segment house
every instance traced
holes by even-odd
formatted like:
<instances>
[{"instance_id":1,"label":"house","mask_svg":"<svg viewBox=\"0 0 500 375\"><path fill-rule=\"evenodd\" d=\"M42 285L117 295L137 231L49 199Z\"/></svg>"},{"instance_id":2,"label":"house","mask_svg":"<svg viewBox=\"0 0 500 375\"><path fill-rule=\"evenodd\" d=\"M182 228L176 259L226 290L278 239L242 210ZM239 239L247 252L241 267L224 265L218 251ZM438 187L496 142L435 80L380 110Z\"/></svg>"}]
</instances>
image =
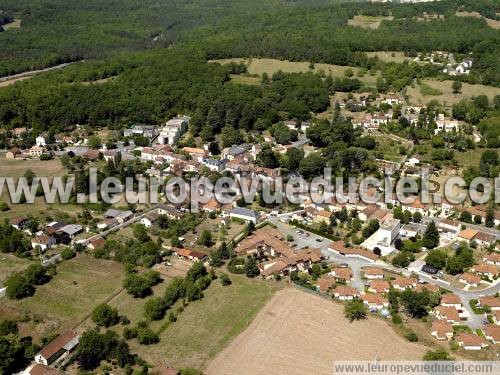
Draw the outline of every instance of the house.
<instances>
[{"instance_id":1,"label":"house","mask_svg":"<svg viewBox=\"0 0 500 375\"><path fill-rule=\"evenodd\" d=\"M33 249L39 247L42 252L46 251L48 249L56 244L56 239L53 237L44 235L40 235L35 237L35 238L31 240L31 244Z\"/></svg>"},{"instance_id":2,"label":"house","mask_svg":"<svg viewBox=\"0 0 500 375\"><path fill-rule=\"evenodd\" d=\"M39 157L47 150L43 147L37 146L34 146L29 149L29 155L32 157Z\"/></svg>"},{"instance_id":3,"label":"house","mask_svg":"<svg viewBox=\"0 0 500 375\"><path fill-rule=\"evenodd\" d=\"M482 276L486 276L491 279L495 278L496 276L500 274L498 267L491 264L486 263L482 263L484 264L474 265L471 269L472 271Z\"/></svg>"},{"instance_id":4,"label":"house","mask_svg":"<svg viewBox=\"0 0 500 375\"><path fill-rule=\"evenodd\" d=\"M443 232L447 232L451 233L455 235L459 233L461 225L459 221L445 218L439 220L437 226L439 231Z\"/></svg>"},{"instance_id":5,"label":"house","mask_svg":"<svg viewBox=\"0 0 500 375\"><path fill-rule=\"evenodd\" d=\"M182 148L182 151L188 154L194 159L199 162L201 162L208 154L208 153L205 149L201 148L189 147L186 147Z\"/></svg>"},{"instance_id":6,"label":"house","mask_svg":"<svg viewBox=\"0 0 500 375\"><path fill-rule=\"evenodd\" d=\"M347 282L350 282L352 278L352 270L349 268L335 267L334 266L329 273L329 275L333 276L335 279L340 280Z\"/></svg>"},{"instance_id":7,"label":"house","mask_svg":"<svg viewBox=\"0 0 500 375\"><path fill-rule=\"evenodd\" d=\"M470 287L478 287L481 281L481 277L478 275L466 272L461 275L459 281L465 284Z\"/></svg>"},{"instance_id":8,"label":"house","mask_svg":"<svg viewBox=\"0 0 500 375\"><path fill-rule=\"evenodd\" d=\"M378 260L379 256L363 248L359 247L346 247L342 241L337 241L330 244L329 249L334 252L338 254L343 255L347 257L356 258L362 259L367 261L373 263Z\"/></svg>"},{"instance_id":9,"label":"house","mask_svg":"<svg viewBox=\"0 0 500 375\"><path fill-rule=\"evenodd\" d=\"M50 223L49 223L45 226L44 230L47 235L51 236L55 235L57 231L67 225L66 223L62 222L55 221Z\"/></svg>"},{"instance_id":10,"label":"house","mask_svg":"<svg viewBox=\"0 0 500 375\"><path fill-rule=\"evenodd\" d=\"M83 227L80 225L74 224L70 224L61 228L56 231L56 237L58 241L66 244L70 243L75 237L83 231Z\"/></svg>"},{"instance_id":11,"label":"house","mask_svg":"<svg viewBox=\"0 0 500 375\"><path fill-rule=\"evenodd\" d=\"M443 295L442 295L440 303L441 306L449 307L453 307L459 310L462 308L462 303L458 295L451 293L447 293Z\"/></svg>"},{"instance_id":12,"label":"house","mask_svg":"<svg viewBox=\"0 0 500 375\"><path fill-rule=\"evenodd\" d=\"M20 155L21 155L21 151L17 147L13 147L5 154L5 158L8 159L14 159Z\"/></svg>"},{"instance_id":13,"label":"house","mask_svg":"<svg viewBox=\"0 0 500 375\"><path fill-rule=\"evenodd\" d=\"M164 204L161 204L158 209L158 214L160 215L164 215L171 219L175 219L177 220L181 219L184 215L183 212L172 206Z\"/></svg>"},{"instance_id":14,"label":"house","mask_svg":"<svg viewBox=\"0 0 500 375\"><path fill-rule=\"evenodd\" d=\"M402 104L403 102L398 95L393 94L389 94L383 101L383 102L392 106L393 105Z\"/></svg>"},{"instance_id":15,"label":"house","mask_svg":"<svg viewBox=\"0 0 500 375\"><path fill-rule=\"evenodd\" d=\"M325 292L329 292L335 285L336 281L335 277L334 277L330 275L322 275L321 277L316 280L316 288L318 291Z\"/></svg>"},{"instance_id":16,"label":"house","mask_svg":"<svg viewBox=\"0 0 500 375\"><path fill-rule=\"evenodd\" d=\"M150 139L155 138L158 133L156 126L148 125L135 125L131 128L125 129L123 133L124 137L129 137L142 136Z\"/></svg>"},{"instance_id":17,"label":"house","mask_svg":"<svg viewBox=\"0 0 500 375\"><path fill-rule=\"evenodd\" d=\"M368 291L369 291L373 293L388 293L390 289L390 285L388 281L384 280L371 280L369 284Z\"/></svg>"},{"instance_id":18,"label":"house","mask_svg":"<svg viewBox=\"0 0 500 375\"><path fill-rule=\"evenodd\" d=\"M104 217L109 219L109 218L117 220L119 224L123 224L125 222L129 220L133 217L133 212L129 210L125 211L114 209L109 209L104 213Z\"/></svg>"},{"instance_id":19,"label":"house","mask_svg":"<svg viewBox=\"0 0 500 375\"><path fill-rule=\"evenodd\" d=\"M100 249L104 247L106 242L104 238L100 237L99 237L89 240L87 247L92 250Z\"/></svg>"},{"instance_id":20,"label":"house","mask_svg":"<svg viewBox=\"0 0 500 375\"><path fill-rule=\"evenodd\" d=\"M431 335L435 337L438 340L450 340L453 336L454 331L453 328L452 324L446 321L434 321L433 323L432 321Z\"/></svg>"},{"instance_id":21,"label":"house","mask_svg":"<svg viewBox=\"0 0 500 375\"><path fill-rule=\"evenodd\" d=\"M11 218L9 222L11 226L18 230L22 230L25 228L29 221L28 218L24 217L18 217L14 218Z\"/></svg>"},{"instance_id":22,"label":"house","mask_svg":"<svg viewBox=\"0 0 500 375\"><path fill-rule=\"evenodd\" d=\"M416 237L420 235L425 231L425 227L423 225L419 224L407 224L402 227L400 231L400 235L403 237L408 238Z\"/></svg>"},{"instance_id":23,"label":"house","mask_svg":"<svg viewBox=\"0 0 500 375\"><path fill-rule=\"evenodd\" d=\"M344 301L348 300L352 300L355 298L359 298L360 296L359 292L354 288L347 286L342 285L338 285L335 289L331 290L334 297Z\"/></svg>"},{"instance_id":24,"label":"house","mask_svg":"<svg viewBox=\"0 0 500 375\"><path fill-rule=\"evenodd\" d=\"M293 249L286 244L282 239L281 233L277 230L273 228L263 228L257 230L238 244L236 248L236 253L241 256L250 255L254 255L258 258L265 256L272 257L291 257L294 253Z\"/></svg>"},{"instance_id":25,"label":"house","mask_svg":"<svg viewBox=\"0 0 500 375\"><path fill-rule=\"evenodd\" d=\"M396 219L392 219L382 222L382 223L377 231L373 235L375 246L373 247L378 247L381 249L382 255L386 255L390 254L393 250L391 247L391 245L399 234L401 227L400 220Z\"/></svg>"},{"instance_id":26,"label":"house","mask_svg":"<svg viewBox=\"0 0 500 375\"><path fill-rule=\"evenodd\" d=\"M56 361L60 359L64 356L65 357L74 350L74 348L78 345L79 339L79 335L74 331L69 331L60 335L43 348L42 350L35 355L35 362L43 365L47 366Z\"/></svg>"},{"instance_id":27,"label":"house","mask_svg":"<svg viewBox=\"0 0 500 375\"><path fill-rule=\"evenodd\" d=\"M458 310L454 307L438 306L434 309L434 313L438 319L447 321L448 322L452 324L460 324L461 321L460 318Z\"/></svg>"},{"instance_id":28,"label":"house","mask_svg":"<svg viewBox=\"0 0 500 375\"><path fill-rule=\"evenodd\" d=\"M478 233L478 231L470 228L467 228L459 233L458 236L460 239L471 242L474 238Z\"/></svg>"},{"instance_id":29,"label":"house","mask_svg":"<svg viewBox=\"0 0 500 375\"><path fill-rule=\"evenodd\" d=\"M222 206L223 205L214 198L211 198L207 203L203 204L201 208L203 211L210 212L220 212Z\"/></svg>"},{"instance_id":30,"label":"house","mask_svg":"<svg viewBox=\"0 0 500 375\"><path fill-rule=\"evenodd\" d=\"M415 288L417 285L418 280L416 278L402 277L396 277L392 282L393 287L398 290L403 291L407 289L408 288Z\"/></svg>"},{"instance_id":31,"label":"house","mask_svg":"<svg viewBox=\"0 0 500 375\"><path fill-rule=\"evenodd\" d=\"M39 147L45 147L46 145L46 140L44 136L40 135L35 139L35 144Z\"/></svg>"},{"instance_id":32,"label":"house","mask_svg":"<svg viewBox=\"0 0 500 375\"><path fill-rule=\"evenodd\" d=\"M367 306L370 311L377 310L377 311L382 309L383 308L388 306L388 301L380 294L376 294L369 293L362 295L361 298L363 302Z\"/></svg>"},{"instance_id":33,"label":"house","mask_svg":"<svg viewBox=\"0 0 500 375\"><path fill-rule=\"evenodd\" d=\"M367 279L372 280L379 279L383 279L385 274L383 269L382 268L374 267L367 267L363 269L364 277Z\"/></svg>"},{"instance_id":34,"label":"house","mask_svg":"<svg viewBox=\"0 0 500 375\"><path fill-rule=\"evenodd\" d=\"M165 144L174 145L179 139L187 130L189 125L190 118L187 116L177 117L169 120L161 130L158 139L158 144Z\"/></svg>"},{"instance_id":35,"label":"house","mask_svg":"<svg viewBox=\"0 0 500 375\"><path fill-rule=\"evenodd\" d=\"M201 162L201 164L209 169L209 170L220 173L221 172L226 168L227 159L219 159L207 158L203 158Z\"/></svg>"},{"instance_id":36,"label":"house","mask_svg":"<svg viewBox=\"0 0 500 375\"><path fill-rule=\"evenodd\" d=\"M178 248L172 248L172 253L180 258L194 262L198 261L203 262L204 262L208 259L207 255L201 252L191 250L183 248L182 249Z\"/></svg>"},{"instance_id":37,"label":"house","mask_svg":"<svg viewBox=\"0 0 500 375\"><path fill-rule=\"evenodd\" d=\"M485 335L486 339L490 340L494 345L500 344L500 326L492 324L489 324L484 326L483 331Z\"/></svg>"},{"instance_id":38,"label":"house","mask_svg":"<svg viewBox=\"0 0 500 375\"><path fill-rule=\"evenodd\" d=\"M26 375L63 375L65 374L61 371L57 369L41 364L36 363L36 364L29 366L26 370L19 374Z\"/></svg>"},{"instance_id":39,"label":"house","mask_svg":"<svg viewBox=\"0 0 500 375\"><path fill-rule=\"evenodd\" d=\"M465 333L465 332L458 335L455 340L460 345L458 346L463 347L464 350L480 350L488 346L488 345L485 339L477 335L470 333Z\"/></svg>"},{"instance_id":40,"label":"house","mask_svg":"<svg viewBox=\"0 0 500 375\"><path fill-rule=\"evenodd\" d=\"M492 311L492 319L495 325L500 325L500 310L495 310L497 311Z\"/></svg>"},{"instance_id":41,"label":"house","mask_svg":"<svg viewBox=\"0 0 500 375\"><path fill-rule=\"evenodd\" d=\"M316 218L315 216L314 221L319 222L324 222L329 224L330 222L330 218L332 214L333 213L325 210L319 210L317 213Z\"/></svg>"},{"instance_id":42,"label":"house","mask_svg":"<svg viewBox=\"0 0 500 375\"><path fill-rule=\"evenodd\" d=\"M159 215L157 212L152 212L141 218L140 223L146 227L147 228L151 228L158 219Z\"/></svg>"},{"instance_id":43,"label":"house","mask_svg":"<svg viewBox=\"0 0 500 375\"><path fill-rule=\"evenodd\" d=\"M241 207L234 207L230 212L229 216L232 220L233 218L240 219L246 221L252 222L255 224L257 223L260 217L260 213L257 211Z\"/></svg>"},{"instance_id":44,"label":"house","mask_svg":"<svg viewBox=\"0 0 500 375\"><path fill-rule=\"evenodd\" d=\"M478 301L478 307L487 307L492 311L500 311L500 297L488 296L484 297L480 297Z\"/></svg>"},{"instance_id":45,"label":"house","mask_svg":"<svg viewBox=\"0 0 500 375\"><path fill-rule=\"evenodd\" d=\"M488 247L492 244L497 240L496 236L492 234L480 231L479 231L474 238L474 241L479 245L484 247Z\"/></svg>"},{"instance_id":46,"label":"house","mask_svg":"<svg viewBox=\"0 0 500 375\"><path fill-rule=\"evenodd\" d=\"M483 261L489 264L500 266L500 253L492 253L483 257Z\"/></svg>"}]
</instances>

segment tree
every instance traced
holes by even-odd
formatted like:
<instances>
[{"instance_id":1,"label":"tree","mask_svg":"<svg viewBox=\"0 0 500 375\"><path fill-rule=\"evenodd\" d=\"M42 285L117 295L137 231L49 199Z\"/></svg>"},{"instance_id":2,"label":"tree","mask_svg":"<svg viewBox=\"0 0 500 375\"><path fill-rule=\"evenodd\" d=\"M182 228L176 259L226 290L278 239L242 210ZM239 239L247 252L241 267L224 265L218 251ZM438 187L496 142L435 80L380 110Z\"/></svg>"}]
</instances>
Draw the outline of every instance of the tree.
<instances>
[{"instance_id":1,"label":"tree","mask_svg":"<svg viewBox=\"0 0 500 375\"><path fill-rule=\"evenodd\" d=\"M154 297L147 300L144 306L145 316L152 320L159 320L163 318L167 307L164 299L160 297Z\"/></svg>"},{"instance_id":2,"label":"tree","mask_svg":"<svg viewBox=\"0 0 500 375\"><path fill-rule=\"evenodd\" d=\"M420 223L422 220L422 214L420 212L416 211L413 215L413 221L416 223Z\"/></svg>"},{"instance_id":3,"label":"tree","mask_svg":"<svg viewBox=\"0 0 500 375\"><path fill-rule=\"evenodd\" d=\"M260 272L257 266L257 263L255 258L251 256L249 256L245 264L245 272L247 276L248 277L252 278L257 276L261 273Z\"/></svg>"},{"instance_id":4,"label":"tree","mask_svg":"<svg viewBox=\"0 0 500 375\"><path fill-rule=\"evenodd\" d=\"M102 143L100 138L98 137L100 136L92 136L88 138L87 145L92 149L98 149L101 147Z\"/></svg>"},{"instance_id":5,"label":"tree","mask_svg":"<svg viewBox=\"0 0 500 375\"><path fill-rule=\"evenodd\" d=\"M220 153L220 148L218 143L216 142L211 142L209 145L208 149L211 155L219 155Z\"/></svg>"},{"instance_id":6,"label":"tree","mask_svg":"<svg viewBox=\"0 0 500 375\"><path fill-rule=\"evenodd\" d=\"M454 94L459 94L461 92L462 88L462 82L460 81L455 80L452 84L453 95Z\"/></svg>"},{"instance_id":7,"label":"tree","mask_svg":"<svg viewBox=\"0 0 500 375\"><path fill-rule=\"evenodd\" d=\"M222 285L225 286L231 285L231 280L227 274L223 273L220 276L220 280Z\"/></svg>"},{"instance_id":8,"label":"tree","mask_svg":"<svg viewBox=\"0 0 500 375\"><path fill-rule=\"evenodd\" d=\"M363 236L364 238L368 238L369 237L379 229L380 225L378 221L379 220L373 219L371 220L370 220L368 224L362 231Z\"/></svg>"},{"instance_id":9,"label":"tree","mask_svg":"<svg viewBox=\"0 0 500 375\"><path fill-rule=\"evenodd\" d=\"M462 211L459 217L459 220L468 223L472 223L472 215L467 211Z\"/></svg>"},{"instance_id":10,"label":"tree","mask_svg":"<svg viewBox=\"0 0 500 375\"><path fill-rule=\"evenodd\" d=\"M486 213L485 224L488 227L493 227L495 223L495 215L494 208L491 206L490 205L487 209Z\"/></svg>"},{"instance_id":11,"label":"tree","mask_svg":"<svg viewBox=\"0 0 500 375\"><path fill-rule=\"evenodd\" d=\"M367 310L364 304L361 300L355 299L354 300L347 302L344 308L344 313L345 315L351 322L355 320L361 320L366 318L367 314Z\"/></svg>"},{"instance_id":12,"label":"tree","mask_svg":"<svg viewBox=\"0 0 500 375\"><path fill-rule=\"evenodd\" d=\"M402 251L404 252L401 252L392 259L392 264L395 266L403 268L407 267L411 262L415 260L415 257L413 253L406 251Z\"/></svg>"},{"instance_id":13,"label":"tree","mask_svg":"<svg viewBox=\"0 0 500 375\"><path fill-rule=\"evenodd\" d=\"M425 260L427 265L429 265L438 269L440 269L444 268L447 262L448 256L445 250L430 250Z\"/></svg>"},{"instance_id":14,"label":"tree","mask_svg":"<svg viewBox=\"0 0 500 375\"><path fill-rule=\"evenodd\" d=\"M115 325L119 322L119 315L117 309L113 308L106 304L99 304L93 311L91 317L93 322L99 326L108 327Z\"/></svg>"},{"instance_id":15,"label":"tree","mask_svg":"<svg viewBox=\"0 0 500 375\"><path fill-rule=\"evenodd\" d=\"M209 230L205 229L204 229L201 234L200 237L197 242L199 246L200 245L203 246L210 247L213 245L213 241L212 234Z\"/></svg>"},{"instance_id":16,"label":"tree","mask_svg":"<svg viewBox=\"0 0 500 375\"><path fill-rule=\"evenodd\" d=\"M6 296L11 299L21 299L33 295L35 291L34 287L31 284L23 274L19 273L15 273L7 279L5 283L6 291Z\"/></svg>"},{"instance_id":17,"label":"tree","mask_svg":"<svg viewBox=\"0 0 500 375\"><path fill-rule=\"evenodd\" d=\"M306 157L302 159L299 165L299 172L307 179L319 176L321 176L326 163L322 156L318 153L311 153Z\"/></svg>"},{"instance_id":18,"label":"tree","mask_svg":"<svg viewBox=\"0 0 500 375\"><path fill-rule=\"evenodd\" d=\"M296 171L299 167L301 161L304 157L304 153L303 150L295 147L292 147L286 150L286 166L288 170L292 171Z\"/></svg>"},{"instance_id":19,"label":"tree","mask_svg":"<svg viewBox=\"0 0 500 375\"><path fill-rule=\"evenodd\" d=\"M144 243L149 241L150 239L148 235L147 230L145 226L141 224L136 224L133 229L134 237L140 242Z\"/></svg>"},{"instance_id":20,"label":"tree","mask_svg":"<svg viewBox=\"0 0 500 375\"><path fill-rule=\"evenodd\" d=\"M430 249L432 249L438 246L440 237L439 232L436 225L434 221L431 221L427 227L425 232L424 232L422 245Z\"/></svg>"}]
</instances>

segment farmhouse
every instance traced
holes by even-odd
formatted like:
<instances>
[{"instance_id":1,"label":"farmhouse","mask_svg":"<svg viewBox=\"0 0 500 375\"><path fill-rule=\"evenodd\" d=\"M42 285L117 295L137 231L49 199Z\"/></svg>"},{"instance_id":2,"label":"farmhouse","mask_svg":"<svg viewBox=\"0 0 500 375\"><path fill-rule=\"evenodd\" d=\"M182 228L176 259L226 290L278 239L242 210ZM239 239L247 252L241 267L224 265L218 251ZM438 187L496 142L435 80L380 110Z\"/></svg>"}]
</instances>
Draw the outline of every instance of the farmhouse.
<instances>
[{"instance_id":1,"label":"farmhouse","mask_svg":"<svg viewBox=\"0 0 500 375\"><path fill-rule=\"evenodd\" d=\"M480 350L488 346L486 340L479 336L471 333L461 333L456 337L456 341L459 345L461 348L462 346L464 350Z\"/></svg>"},{"instance_id":2,"label":"farmhouse","mask_svg":"<svg viewBox=\"0 0 500 375\"><path fill-rule=\"evenodd\" d=\"M454 332L452 324L446 321L436 321L432 322L431 335L435 337L438 340L448 340L452 338Z\"/></svg>"},{"instance_id":3,"label":"farmhouse","mask_svg":"<svg viewBox=\"0 0 500 375\"><path fill-rule=\"evenodd\" d=\"M39 352L35 356L35 362L46 366L51 364L60 359L64 356L65 357L78 345L79 339L79 335L74 331L69 331L60 335L52 341Z\"/></svg>"},{"instance_id":4,"label":"farmhouse","mask_svg":"<svg viewBox=\"0 0 500 375\"><path fill-rule=\"evenodd\" d=\"M207 260L208 256L204 253L191 250L188 249L172 248L172 253L180 258L181 258L194 262L199 261L203 262Z\"/></svg>"}]
</instances>

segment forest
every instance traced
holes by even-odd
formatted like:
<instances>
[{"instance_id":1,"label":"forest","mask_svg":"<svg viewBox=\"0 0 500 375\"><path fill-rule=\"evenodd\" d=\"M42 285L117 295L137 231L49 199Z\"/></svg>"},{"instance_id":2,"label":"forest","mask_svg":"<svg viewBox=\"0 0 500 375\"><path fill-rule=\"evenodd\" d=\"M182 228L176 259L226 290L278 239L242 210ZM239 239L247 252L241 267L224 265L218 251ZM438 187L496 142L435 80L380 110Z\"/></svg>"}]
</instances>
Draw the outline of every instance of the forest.
<instances>
[{"instance_id":1,"label":"forest","mask_svg":"<svg viewBox=\"0 0 500 375\"><path fill-rule=\"evenodd\" d=\"M8 17L21 18L21 29L0 32L0 76L70 61L105 57L148 49L187 44L205 51L208 58L237 57L243 56L285 58L296 61L308 61L365 66L373 65L363 52L384 50L389 51L403 51L412 55L418 51L447 50L459 53L473 52L477 62L472 80L492 85L500 85L499 60L499 32L487 26L485 20L471 17L455 17L455 10L477 11L484 16L496 19L500 8L499 0L445 0L437 2L415 4L369 3L358 1L348 1L348 7L343 0L286 1L256 0L250 2L242 0L170 1L161 0L142 2L132 0L106 1L49 0L42 3L31 0L4 0L1 11ZM392 15L394 20L385 20L377 30L348 26L347 21L355 15L383 16ZM444 15L444 19L422 21L416 19L424 13Z\"/></svg>"}]
</instances>

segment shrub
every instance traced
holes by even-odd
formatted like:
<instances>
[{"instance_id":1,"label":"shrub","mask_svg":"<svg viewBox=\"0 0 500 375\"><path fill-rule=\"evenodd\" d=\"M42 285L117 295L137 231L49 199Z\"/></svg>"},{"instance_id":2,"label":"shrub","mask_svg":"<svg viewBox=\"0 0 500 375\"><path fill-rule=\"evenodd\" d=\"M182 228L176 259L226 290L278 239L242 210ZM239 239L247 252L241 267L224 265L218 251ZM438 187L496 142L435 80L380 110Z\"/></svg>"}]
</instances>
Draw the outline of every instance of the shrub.
<instances>
[{"instance_id":1,"label":"shrub","mask_svg":"<svg viewBox=\"0 0 500 375\"><path fill-rule=\"evenodd\" d=\"M70 248L66 248L62 250L60 254L61 254L62 259L67 260L72 258L76 256L76 253Z\"/></svg>"},{"instance_id":2,"label":"shrub","mask_svg":"<svg viewBox=\"0 0 500 375\"><path fill-rule=\"evenodd\" d=\"M402 319L400 315L398 314L394 314L392 317L392 322L395 324L400 324L402 323Z\"/></svg>"}]
</instances>

